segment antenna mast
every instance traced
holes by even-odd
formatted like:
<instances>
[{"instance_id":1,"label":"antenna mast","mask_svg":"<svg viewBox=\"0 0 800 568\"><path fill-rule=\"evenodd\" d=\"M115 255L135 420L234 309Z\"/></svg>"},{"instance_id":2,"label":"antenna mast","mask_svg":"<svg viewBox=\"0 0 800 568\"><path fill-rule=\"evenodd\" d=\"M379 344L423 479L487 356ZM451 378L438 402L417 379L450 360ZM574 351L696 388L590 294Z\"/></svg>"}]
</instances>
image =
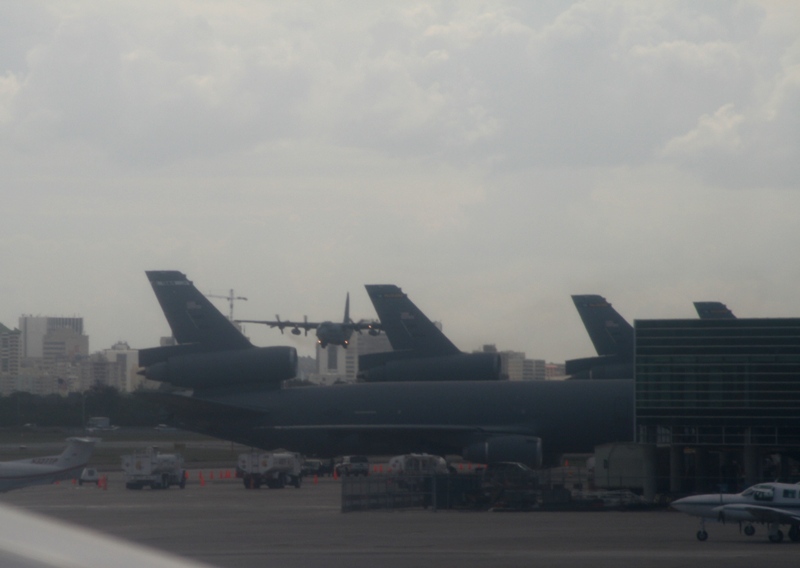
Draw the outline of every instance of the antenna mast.
<instances>
[{"instance_id":1,"label":"antenna mast","mask_svg":"<svg viewBox=\"0 0 800 568\"><path fill-rule=\"evenodd\" d=\"M241 300L245 301L249 300L245 297L239 296L235 296L233 288L232 290L231 288L228 295L221 295L207 294L208 297L216 298L220 298L228 300L229 304L229 320L233 322L234 320L234 300Z\"/></svg>"}]
</instances>

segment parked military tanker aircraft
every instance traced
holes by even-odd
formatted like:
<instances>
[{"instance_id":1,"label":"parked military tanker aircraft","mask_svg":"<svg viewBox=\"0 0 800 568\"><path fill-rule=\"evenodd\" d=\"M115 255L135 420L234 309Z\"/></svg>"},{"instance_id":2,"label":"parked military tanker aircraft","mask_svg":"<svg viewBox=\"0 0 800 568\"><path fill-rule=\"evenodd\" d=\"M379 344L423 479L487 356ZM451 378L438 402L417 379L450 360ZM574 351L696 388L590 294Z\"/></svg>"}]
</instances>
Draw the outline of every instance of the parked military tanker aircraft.
<instances>
[{"instance_id":1,"label":"parked military tanker aircraft","mask_svg":"<svg viewBox=\"0 0 800 568\"><path fill-rule=\"evenodd\" d=\"M413 380L413 371L383 382L285 388L282 383L296 375L297 354L291 346L255 347L194 286L181 271L151 271L146 274L179 344L140 350L139 361L147 378L169 384L174 388L141 393L163 405L183 428L269 450L280 448L324 458L347 454L392 455L424 452L441 455L459 453L472 462L515 461L533 466L555 461L560 453L592 451L597 444L633 439L633 380L583 381L561 381ZM451 362L437 361L442 377L451 374Z\"/></svg>"},{"instance_id":2,"label":"parked military tanker aircraft","mask_svg":"<svg viewBox=\"0 0 800 568\"><path fill-rule=\"evenodd\" d=\"M477 381L496 380L507 378L501 374L500 356L496 353L465 353L459 350L431 320L418 308L397 285L365 285L366 289L380 320L382 328L394 351L367 354L359 357L359 379L366 382Z\"/></svg>"},{"instance_id":3,"label":"parked military tanker aircraft","mask_svg":"<svg viewBox=\"0 0 800 568\"><path fill-rule=\"evenodd\" d=\"M694 305L700 319L736 319L736 317L728 307L723 303L716 301L704 301L702 302L694 302Z\"/></svg>"},{"instance_id":4,"label":"parked military tanker aircraft","mask_svg":"<svg viewBox=\"0 0 800 568\"><path fill-rule=\"evenodd\" d=\"M716 520L724 523L731 522L739 523L740 529L744 524L743 533L749 537L756 533L753 523L767 524L769 540L774 543L782 542L784 535L780 529L780 525L789 525L788 537L794 542L800 541L800 484L792 484L772 482L755 485L738 494L725 494L721 493L698 495L683 498L671 503L672 507L687 514L700 517L702 524L695 537L701 541L707 540L708 534L705 528L706 519Z\"/></svg>"},{"instance_id":5,"label":"parked military tanker aircraft","mask_svg":"<svg viewBox=\"0 0 800 568\"><path fill-rule=\"evenodd\" d=\"M240 323L251 323L264 324L273 328L277 327L283 335L285 328L291 328L292 335L300 335L303 329L306 336L309 330L315 329L318 344L324 349L328 345L339 345L347 349L354 331L360 333L367 330L371 335L378 335L381 327L379 323L362 321L354 322L349 315L349 292L346 297L344 316L342 322L325 321L321 322L308 322L306 317L303 322L283 320L276 314L276 320L235 320Z\"/></svg>"},{"instance_id":6,"label":"parked military tanker aircraft","mask_svg":"<svg viewBox=\"0 0 800 568\"><path fill-rule=\"evenodd\" d=\"M50 484L56 481L72 479L78 477L88 461L97 439L91 438L67 438L67 448L59 455L47 456L21 460L0 462L0 493L32 485Z\"/></svg>"},{"instance_id":7,"label":"parked military tanker aircraft","mask_svg":"<svg viewBox=\"0 0 800 568\"><path fill-rule=\"evenodd\" d=\"M584 379L633 378L634 332L633 328L612 306L604 297L597 295L573 295L572 299L594 346L598 356L569 360L565 362L565 372L574 379Z\"/></svg>"}]
</instances>

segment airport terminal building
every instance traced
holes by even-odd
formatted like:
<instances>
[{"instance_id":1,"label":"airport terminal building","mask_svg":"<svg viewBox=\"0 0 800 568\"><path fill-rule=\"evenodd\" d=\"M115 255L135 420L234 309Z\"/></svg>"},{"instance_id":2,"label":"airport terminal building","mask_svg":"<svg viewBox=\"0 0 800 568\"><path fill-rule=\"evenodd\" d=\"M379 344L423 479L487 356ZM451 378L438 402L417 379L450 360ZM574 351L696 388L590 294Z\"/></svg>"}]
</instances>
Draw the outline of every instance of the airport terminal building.
<instances>
[{"instance_id":1,"label":"airport terminal building","mask_svg":"<svg viewBox=\"0 0 800 568\"><path fill-rule=\"evenodd\" d=\"M796 457L800 456L800 318L764 319L636 320L635 325L635 415L637 444L656 448L645 461L644 471L656 474L658 490L674 493L722 489L735 490L762 480L797 481Z\"/></svg>"}]
</instances>

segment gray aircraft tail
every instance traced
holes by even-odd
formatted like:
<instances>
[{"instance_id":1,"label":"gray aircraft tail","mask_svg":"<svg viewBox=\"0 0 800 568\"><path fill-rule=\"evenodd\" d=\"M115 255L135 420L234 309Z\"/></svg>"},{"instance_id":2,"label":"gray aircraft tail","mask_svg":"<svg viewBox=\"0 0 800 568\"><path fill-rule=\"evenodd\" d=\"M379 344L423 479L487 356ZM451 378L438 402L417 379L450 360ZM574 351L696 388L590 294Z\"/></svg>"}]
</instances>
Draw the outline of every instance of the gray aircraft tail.
<instances>
[{"instance_id":1,"label":"gray aircraft tail","mask_svg":"<svg viewBox=\"0 0 800 568\"><path fill-rule=\"evenodd\" d=\"M195 344L203 350L236 349L252 347L250 341L203 295L182 272L171 271L147 271L146 274L172 331L174 337L179 344Z\"/></svg>"},{"instance_id":2,"label":"gray aircraft tail","mask_svg":"<svg viewBox=\"0 0 800 568\"><path fill-rule=\"evenodd\" d=\"M64 451L58 456L54 464L55 465L65 470L84 466L89 460L93 452L95 444L98 440L95 438L88 438L72 437L67 439L68 444Z\"/></svg>"},{"instance_id":3,"label":"gray aircraft tail","mask_svg":"<svg viewBox=\"0 0 800 568\"><path fill-rule=\"evenodd\" d=\"M573 295L572 298L587 331L598 355L604 356L622 354L633 354L633 339L634 335L632 326L600 295Z\"/></svg>"},{"instance_id":4,"label":"gray aircraft tail","mask_svg":"<svg viewBox=\"0 0 800 568\"><path fill-rule=\"evenodd\" d=\"M462 353L442 332L408 297L400 288L394 285L366 285L365 287L381 322L381 328L395 351L413 351L425 356L440 355L452 355Z\"/></svg>"},{"instance_id":5,"label":"gray aircraft tail","mask_svg":"<svg viewBox=\"0 0 800 568\"><path fill-rule=\"evenodd\" d=\"M693 302L700 319L736 319L736 317L726 305L720 302L712 301L706 301L702 302Z\"/></svg>"}]
</instances>

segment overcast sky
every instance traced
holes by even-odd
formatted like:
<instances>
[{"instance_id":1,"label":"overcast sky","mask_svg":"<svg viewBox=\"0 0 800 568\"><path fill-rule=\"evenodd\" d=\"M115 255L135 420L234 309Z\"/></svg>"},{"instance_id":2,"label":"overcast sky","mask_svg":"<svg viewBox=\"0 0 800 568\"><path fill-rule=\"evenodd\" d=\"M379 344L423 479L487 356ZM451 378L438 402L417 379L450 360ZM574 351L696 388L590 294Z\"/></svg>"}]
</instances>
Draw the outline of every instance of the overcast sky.
<instances>
[{"instance_id":1,"label":"overcast sky","mask_svg":"<svg viewBox=\"0 0 800 568\"><path fill-rule=\"evenodd\" d=\"M722 300L740 317L800 316L800 3L787 1L613 1L303 2L168 0L123 2L4 0L0 5L0 166L2 189L0 323L16 328L20 315L82 316L93 352L123 339L136 349L155 345L169 330L143 272L149 269L181 269L205 293L246 295L236 306L236 317L340 319L348 290L354 319L375 317L363 284L396 283L466 352L488 343L552 361L595 354L569 295L602 294L628 319L696 317L693 300ZM290 344L311 355L314 341L250 325L247 330L257 345Z\"/></svg>"}]
</instances>

